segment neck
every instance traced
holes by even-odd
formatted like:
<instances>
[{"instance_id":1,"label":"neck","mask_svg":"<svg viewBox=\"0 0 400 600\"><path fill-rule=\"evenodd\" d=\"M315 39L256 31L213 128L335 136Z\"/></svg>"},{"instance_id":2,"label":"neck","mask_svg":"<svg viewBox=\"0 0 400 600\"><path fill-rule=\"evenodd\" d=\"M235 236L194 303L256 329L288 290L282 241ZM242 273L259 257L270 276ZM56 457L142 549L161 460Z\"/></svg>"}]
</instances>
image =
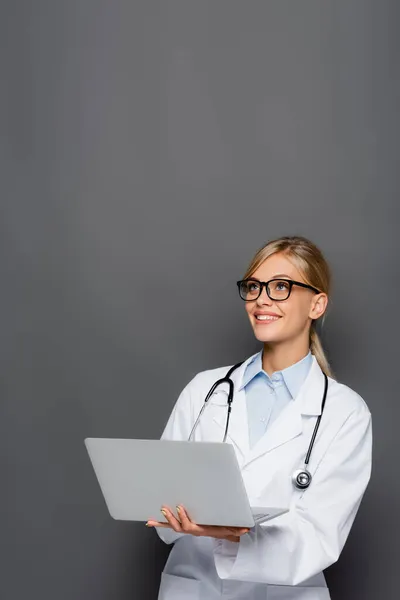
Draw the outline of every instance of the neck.
<instances>
[{"instance_id":1,"label":"neck","mask_svg":"<svg viewBox=\"0 0 400 600\"><path fill-rule=\"evenodd\" d=\"M270 376L275 372L287 368L303 359L308 353L310 349L308 337L307 339L296 342L290 341L276 344L270 343L265 343L264 346L262 358L262 366L264 371Z\"/></svg>"}]
</instances>

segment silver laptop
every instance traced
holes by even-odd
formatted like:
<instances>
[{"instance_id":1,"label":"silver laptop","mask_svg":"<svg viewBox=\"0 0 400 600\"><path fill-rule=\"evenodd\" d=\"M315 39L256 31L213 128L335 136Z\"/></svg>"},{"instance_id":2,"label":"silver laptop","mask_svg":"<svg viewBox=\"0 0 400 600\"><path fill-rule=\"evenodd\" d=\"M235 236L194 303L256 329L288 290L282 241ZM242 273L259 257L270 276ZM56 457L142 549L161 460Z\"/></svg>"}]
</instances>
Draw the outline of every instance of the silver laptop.
<instances>
[{"instance_id":1,"label":"silver laptop","mask_svg":"<svg viewBox=\"0 0 400 600\"><path fill-rule=\"evenodd\" d=\"M166 521L160 510L163 505L168 506L176 515L176 505L183 505L193 521L199 524L250 527L285 513L288 509L281 507L251 507L247 495L234 449L229 443L93 438L86 438L85 443L109 512L113 519L135 521L156 520L162 522Z\"/></svg>"}]
</instances>

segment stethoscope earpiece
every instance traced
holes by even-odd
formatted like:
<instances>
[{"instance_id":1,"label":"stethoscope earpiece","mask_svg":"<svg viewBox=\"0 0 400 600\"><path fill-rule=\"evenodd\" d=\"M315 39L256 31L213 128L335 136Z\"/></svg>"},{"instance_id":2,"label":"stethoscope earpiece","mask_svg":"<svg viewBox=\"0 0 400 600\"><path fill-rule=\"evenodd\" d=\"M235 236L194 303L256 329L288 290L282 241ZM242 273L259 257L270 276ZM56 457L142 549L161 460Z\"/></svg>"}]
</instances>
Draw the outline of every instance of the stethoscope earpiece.
<instances>
[{"instance_id":1,"label":"stethoscope earpiece","mask_svg":"<svg viewBox=\"0 0 400 600\"><path fill-rule=\"evenodd\" d=\"M311 483L312 477L311 473L307 470L302 470L300 469L295 472L292 477L292 481L295 487L300 490L307 489Z\"/></svg>"}]
</instances>

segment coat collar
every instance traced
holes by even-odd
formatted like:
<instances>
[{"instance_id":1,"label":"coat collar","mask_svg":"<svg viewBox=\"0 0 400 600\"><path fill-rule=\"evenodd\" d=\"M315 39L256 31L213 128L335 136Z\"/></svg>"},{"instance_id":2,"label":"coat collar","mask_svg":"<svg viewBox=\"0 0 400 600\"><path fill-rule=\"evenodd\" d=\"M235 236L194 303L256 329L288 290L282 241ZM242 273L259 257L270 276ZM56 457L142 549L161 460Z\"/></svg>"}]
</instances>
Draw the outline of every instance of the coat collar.
<instances>
[{"instance_id":1,"label":"coat collar","mask_svg":"<svg viewBox=\"0 0 400 600\"><path fill-rule=\"evenodd\" d=\"M249 443L247 411L245 391L241 386L246 367L256 355L252 355L232 374L235 390L228 433L228 437L240 451L246 463L251 461L296 437L302 433L303 425L302 416L316 416L321 414L321 405L324 388L324 375L314 355L312 363L308 374L296 398L291 402L271 425L264 436L250 450ZM225 427L226 415L225 411L213 419L224 429ZM218 392L227 395L228 386L224 384L219 387Z\"/></svg>"},{"instance_id":2,"label":"coat collar","mask_svg":"<svg viewBox=\"0 0 400 600\"><path fill-rule=\"evenodd\" d=\"M300 390L295 402L299 401L301 412L302 415L317 416L321 414L322 399L324 390L325 382L324 374L314 355L312 357L312 363L308 374Z\"/></svg>"}]
</instances>

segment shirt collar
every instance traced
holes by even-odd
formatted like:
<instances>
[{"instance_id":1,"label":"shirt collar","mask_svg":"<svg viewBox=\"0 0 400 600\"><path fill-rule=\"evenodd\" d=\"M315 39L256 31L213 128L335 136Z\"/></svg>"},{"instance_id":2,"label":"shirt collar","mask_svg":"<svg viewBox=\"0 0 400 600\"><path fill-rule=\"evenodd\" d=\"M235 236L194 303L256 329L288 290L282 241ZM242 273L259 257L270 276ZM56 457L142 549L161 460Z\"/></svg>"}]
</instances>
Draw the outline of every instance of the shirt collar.
<instances>
[{"instance_id":1,"label":"shirt collar","mask_svg":"<svg viewBox=\"0 0 400 600\"><path fill-rule=\"evenodd\" d=\"M308 374L312 363L312 355L310 350L309 353L302 359L296 363L285 369L281 371L286 385L292 397L292 398L296 398L300 390L300 389Z\"/></svg>"},{"instance_id":2,"label":"shirt collar","mask_svg":"<svg viewBox=\"0 0 400 600\"><path fill-rule=\"evenodd\" d=\"M245 370L241 384L239 390L241 390L246 387L255 376L259 373L263 371L262 366L262 350L254 356L249 362Z\"/></svg>"},{"instance_id":3,"label":"shirt collar","mask_svg":"<svg viewBox=\"0 0 400 600\"><path fill-rule=\"evenodd\" d=\"M262 366L262 350L249 361L245 370L240 388L240 390L246 387L255 376L262 372L267 379L268 383L272 385L272 377L279 376L285 383L292 398L296 397L308 373L312 363L312 356L311 351L302 359L296 363L280 371L274 372L271 378L263 369Z\"/></svg>"}]
</instances>

